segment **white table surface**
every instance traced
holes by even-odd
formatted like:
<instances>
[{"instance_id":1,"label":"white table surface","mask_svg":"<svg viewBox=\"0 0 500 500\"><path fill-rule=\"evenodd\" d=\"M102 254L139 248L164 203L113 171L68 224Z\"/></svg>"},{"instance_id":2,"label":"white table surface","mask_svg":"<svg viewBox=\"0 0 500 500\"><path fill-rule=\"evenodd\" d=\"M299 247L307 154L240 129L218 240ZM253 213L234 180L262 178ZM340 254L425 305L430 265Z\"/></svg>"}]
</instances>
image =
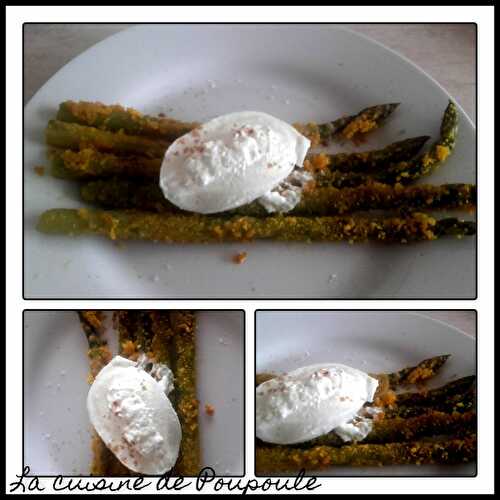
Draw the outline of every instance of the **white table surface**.
<instances>
[{"instance_id":1,"label":"white table surface","mask_svg":"<svg viewBox=\"0 0 500 500\"><path fill-rule=\"evenodd\" d=\"M475 123L476 91L476 27L471 24L348 24L350 29L366 35L394 50L414 62L440 83L457 101ZM101 24L27 24L24 28L24 102L26 103L43 84L58 70L76 56L94 44L131 25Z\"/></svg>"}]
</instances>

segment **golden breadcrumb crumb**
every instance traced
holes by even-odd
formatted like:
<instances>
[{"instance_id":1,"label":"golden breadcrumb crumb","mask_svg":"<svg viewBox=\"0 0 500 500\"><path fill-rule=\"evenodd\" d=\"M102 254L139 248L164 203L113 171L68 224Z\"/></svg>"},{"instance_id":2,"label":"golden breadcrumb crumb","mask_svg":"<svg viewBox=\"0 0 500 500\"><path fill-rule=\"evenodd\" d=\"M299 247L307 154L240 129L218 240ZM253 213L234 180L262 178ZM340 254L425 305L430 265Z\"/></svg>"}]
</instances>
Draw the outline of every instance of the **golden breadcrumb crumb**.
<instances>
[{"instance_id":1,"label":"golden breadcrumb crumb","mask_svg":"<svg viewBox=\"0 0 500 500\"><path fill-rule=\"evenodd\" d=\"M373 129L377 128L377 122L373 120L365 119L362 117L354 120L345 127L342 133L347 139L353 139L356 134L360 133L364 134Z\"/></svg>"},{"instance_id":2,"label":"golden breadcrumb crumb","mask_svg":"<svg viewBox=\"0 0 500 500\"><path fill-rule=\"evenodd\" d=\"M127 341L122 342L122 355L132 360L136 360L136 357L137 359L139 353L137 349L136 343L130 340L125 340Z\"/></svg>"},{"instance_id":3,"label":"golden breadcrumb crumb","mask_svg":"<svg viewBox=\"0 0 500 500\"><path fill-rule=\"evenodd\" d=\"M439 161L444 161L449 156L450 152L450 148L446 146L438 145L436 147L436 155Z\"/></svg>"},{"instance_id":4,"label":"golden breadcrumb crumb","mask_svg":"<svg viewBox=\"0 0 500 500\"><path fill-rule=\"evenodd\" d=\"M304 169L314 173L327 169L331 162L329 155L322 153L312 156L304 161Z\"/></svg>"},{"instance_id":5,"label":"golden breadcrumb crumb","mask_svg":"<svg viewBox=\"0 0 500 500\"><path fill-rule=\"evenodd\" d=\"M395 392L391 390L387 390L381 394L375 399L374 403L376 406L383 407L389 407L393 406L396 402L397 398L397 396Z\"/></svg>"},{"instance_id":6,"label":"golden breadcrumb crumb","mask_svg":"<svg viewBox=\"0 0 500 500\"><path fill-rule=\"evenodd\" d=\"M434 373L432 369L433 368L421 367L417 367L408 375L407 379L408 383L412 384L416 384L421 381L429 379L433 374Z\"/></svg>"},{"instance_id":7,"label":"golden breadcrumb crumb","mask_svg":"<svg viewBox=\"0 0 500 500\"><path fill-rule=\"evenodd\" d=\"M232 257L232 259L233 263L237 264L241 264L245 262L247 258L247 252L240 252L236 254Z\"/></svg>"}]
</instances>

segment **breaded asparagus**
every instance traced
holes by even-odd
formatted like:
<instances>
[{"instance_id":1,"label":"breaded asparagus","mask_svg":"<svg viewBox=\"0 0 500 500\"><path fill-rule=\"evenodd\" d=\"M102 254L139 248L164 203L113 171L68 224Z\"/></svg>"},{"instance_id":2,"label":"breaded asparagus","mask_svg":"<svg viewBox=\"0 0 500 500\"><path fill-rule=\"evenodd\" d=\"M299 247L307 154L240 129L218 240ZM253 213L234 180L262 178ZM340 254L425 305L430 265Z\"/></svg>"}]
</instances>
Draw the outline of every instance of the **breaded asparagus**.
<instances>
[{"instance_id":1,"label":"breaded asparagus","mask_svg":"<svg viewBox=\"0 0 500 500\"><path fill-rule=\"evenodd\" d=\"M112 132L123 131L128 134L141 135L171 141L190 131L200 124L195 122L191 123L183 122L169 118L147 116L132 108L125 108L119 105L107 105L97 102L83 102L66 101L60 104L57 120L93 127ZM380 126L383 122L396 108L398 104L392 103L373 106L364 109L356 115L342 117L336 120L322 124L311 123L307 124L296 124L297 129L311 140L314 145L331 141L336 135L341 134L348 138L365 133Z\"/></svg>"},{"instance_id":2,"label":"breaded asparagus","mask_svg":"<svg viewBox=\"0 0 500 500\"><path fill-rule=\"evenodd\" d=\"M461 436L475 430L477 421L476 414L473 410L463 413L446 413L434 410L430 410L418 416L406 418L399 417L375 419L371 432L360 442L364 444L377 444L401 442L409 441L426 437L445 435ZM346 444L339 435L333 431L309 441L294 445L298 448L310 448L321 445L332 446L342 446ZM270 445L259 442L259 445Z\"/></svg>"},{"instance_id":3,"label":"breaded asparagus","mask_svg":"<svg viewBox=\"0 0 500 500\"><path fill-rule=\"evenodd\" d=\"M137 136L132 136L122 133L115 133L77 124L51 120L46 129L46 141L49 146L65 149L77 150L91 147L100 151L107 152L112 152L118 155L142 155L151 158L162 157L167 148L169 143L165 141L155 140L145 137Z\"/></svg>"},{"instance_id":4,"label":"breaded asparagus","mask_svg":"<svg viewBox=\"0 0 500 500\"><path fill-rule=\"evenodd\" d=\"M90 310L86 311L78 311L78 314L82 328L87 338L89 346L88 355L90 369L89 382L91 384L101 369L111 361L112 355L108 345L102 335L103 330L102 321L102 315L101 311ZM132 474L114 455L106 446L95 430L92 430L92 435L91 446L93 458L90 472L91 476L125 476Z\"/></svg>"},{"instance_id":5,"label":"breaded asparagus","mask_svg":"<svg viewBox=\"0 0 500 500\"><path fill-rule=\"evenodd\" d=\"M196 332L196 321L193 313L186 311L171 311L169 315L170 323L173 333L173 344L175 379L176 407L183 431L183 435L176 470L184 476L196 476L200 471L200 449L198 415L199 403L197 399L196 382L196 358L195 354Z\"/></svg>"},{"instance_id":6,"label":"breaded asparagus","mask_svg":"<svg viewBox=\"0 0 500 500\"><path fill-rule=\"evenodd\" d=\"M327 217L314 217L274 216L261 219L253 217L235 217L229 218L217 217L156 214L131 210L113 210L105 211L82 209L54 209L43 213L38 220L37 229L43 233L73 236L88 234L102 235L114 240L137 240L156 241L166 243L219 243L270 239L280 241L331 241L363 242L369 240L392 243L396 242L403 243L434 240L442 236L454 235L459 238L475 234L476 227L474 222L451 218L437 220L430 216L422 213L414 213L405 217L372 218L347 216Z\"/></svg>"},{"instance_id":7,"label":"breaded asparagus","mask_svg":"<svg viewBox=\"0 0 500 500\"><path fill-rule=\"evenodd\" d=\"M93 148L85 148L78 151L53 149L49 155L51 162L51 172L54 177L72 179L81 179L116 176L123 177L140 177L157 179L159 175L162 159L139 156L121 156L111 153L104 153ZM405 140L390 145L383 149L359 153L339 153L331 155L319 154L310 156L305 162L308 169L316 172L321 181L326 182L320 171L326 168L343 172L353 172L366 170L372 172L389 164L387 163L411 159L420 149L428 136L424 136Z\"/></svg>"},{"instance_id":8,"label":"breaded asparagus","mask_svg":"<svg viewBox=\"0 0 500 500\"><path fill-rule=\"evenodd\" d=\"M434 240L442 236L453 235L459 238L476 233L475 222L451 218L437 220L423 213L414 213L405 217L372 218L347 216L317 217L274 216L260 219L252 217L237 217L227 218L217 217L156 214L131 210L117 211L102 211L83 209L53 209L42 213L36 226L39 231L49 234L60 234L74 236L88 234L102 235L114 240L137 240L156 241L166 243L215 243L248 241L264 239L305 242L320 241L339 242L337 241L362 242L369 240L392 243L396 242L403 243Z\"/></svg>"},{"instance_id":9,"label":"breaded asparagus","mask_svg":"<svg viewBox=\"0 0 500 500\"><path fill-rule=\"evenodd\" d=\"M60 104L57 116L57 120L93 127L112 132L124 131L128 134L146 136L171 141L190 131L199 124L185 122L163 117L156 117L145 115L132 108L126 108L120 105L105 105L99 102L71 101L66 101Z\"/></svg>"},{"instance_id":10,"label":"breaded asparagus","mask_svg":"<svg viewBox=\"0 0 500 500\"><path fill-rule=\"evenodd\" d=\"M374 182L354 188L312 187L305 189L298 205L285 214L290 215L334 215L374 209L392 209L403 208L408 210L423 209L469 209L476 204L476 186L469 184L422 185L414 186L390 185ZM80 189L82 200L107 208L120 209L135 209L148 211L177 213L182 211L167 200L156 183L113 178L111 179L90 181L82 185ZM254 202L229 211L224 214L244 215L260 217L270 215L259 202Z\"/></svg>"},{"instance_id":11,"label":"breaded asparagus","mask_svg":"<svg viewBox=\"0 0 500 500\"><path fill-rule=\"evenodd\" d=\"M360 172L375 173L380 169L386 167L392 163L409 160L418 153L430 136L421 136L407 139L390 144L382 149L359 152L310 155L305 162L306 169L314 172L319 170L328 169L333 171L346 172Z\"/></svg>"},{"instance_id":12,"label":"breaded asparagus","mask_svg":"<svg viewBox=\"0 0 500 500\"><path fill-rule=\"evenodd\" d=\"M317 446L310 449L303 449L290 446L257 446L256 451L256 474L265 474L279 472L290 472L302 469L309 470L315 470L335 466L349 466L354 467L411 464L456 464L470 462L476 459L476 435L471 435L461 439L456 438L431 442L425 441L418 441L407 443L363 444L346 445L341 447Z\"/></svg>"},{"instance_id":13,"label":"breaded asparagus","mask_svg":"<svg viewBox=\"0 0 500 500\"><path fill-rule=\"evenodd\" d=\"M107 342L103 337L102 313L95 310L82 310L78 312L79 320L87 339L89 349L87 353L90 367L89 382L92 382L99 372L111 359L112 355Z\"/></svg>"},{"instance_id":14,"label":"breaded asparagus","mask_svg":"<svg viewBox=\"0 0 500 500\"><path fill-rule=\"evenodd\" d=\"M427 380L435 376L440 369L446 362L451 355L447 354L432 357L424 360L413 366L404 368L400 371L389 374L388 375L390 387L395 387L407 384L416 384Z\"/></svg>"},{"instance_id":15,"label":"breaded asparagus","mask_svg":"<svg viewBox=\"0 0 500 500\"><path fill-rule=\"evenodd\" d=\"M386 418L393 418L397 417L408 418L422 415L431 409L445 413L463 413L475 410L475 390L471 388L463 392L440 399L436 399L430 398L422 400L421 404L403 403L397 403L384 409L384 414Z\"/></svg>"},{"instance_id":16,"label":"breaded asparagus","mask_svg":"<svg viewBox=\"0 0 500 500\"><path fill-rule=\"evenodd\" d=\"M316 146L320 144L327 145L333 140L339 137L350 139L355 139L381 126L386 119L390 116L399 105L399 103L388 103L369 107L364 109L355 115L346 116L330 122L319 124L312 122L305 124L293 124L300 132L311 140L312 146Z\"/></svg>"},{"instance_id":17,"label":"breaded asparagus","mask_svg":"<svg viewBox=\"0 0 500 500\"><path fill-rule=\"evenodd\" d=\"M68 179L87 179L116 176L127 178L143 177L153 179L157 179L159 175L161 164L161 158L150 158L142 156L120 156L110 153L104 153L89 146L78 151L68 150L53 150L48 154L51 161L51 173L54 177Z\"/></svg>"},{"instance_id":18,"label":"breaded asparagus","mask_svg":"<svg viewBox=\"0 0 500 500\"><path fill-rule=\"evenodd\" d=\"M424 359L414 366L406 367L396 372L371 374L374 378L387 381L386 387L393 389L401 385L419 383L434 377L451 356L447 354ZM266 381L279 376L271 373L260 373L256 375L256 384L257 386ZM461 382L455 380L454 387L462 386ZM469 380L470 376L465 378Z\"/></svg>"}]
</instances>

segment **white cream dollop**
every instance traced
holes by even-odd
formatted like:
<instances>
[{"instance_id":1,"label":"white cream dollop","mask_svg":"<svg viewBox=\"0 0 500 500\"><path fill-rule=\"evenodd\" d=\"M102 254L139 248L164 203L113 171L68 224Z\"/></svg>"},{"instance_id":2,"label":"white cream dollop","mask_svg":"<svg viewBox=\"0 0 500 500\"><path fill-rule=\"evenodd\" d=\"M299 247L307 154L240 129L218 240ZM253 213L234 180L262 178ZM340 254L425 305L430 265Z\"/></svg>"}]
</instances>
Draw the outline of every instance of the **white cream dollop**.
<instances>
[{"instance_id":1,"label":"white cream dollop","mask_svg":"<svg viewBox=\"0 0 500 500\"><path fill-rule=\"evenodd\" d=\"M256 390L256 436L263 441L278 444L291 444L305 442L338 429L338 435L344 440L361 440L371 431L371 420L363 417L359 413L365 403L372 402L379 382L376 379L357 369L340 364L315 364L298 369L260 384Z\"/></svg>"},{"instance_id":2,"label":"white cream dollop","mask_svg":"<svg viewBox=\"0 0 500 500\"><path fill-rule=\"evenodd\" d=\"M166 151L160 171L160 186L166 198L181 209L204 214L221 212L242 206L270 193L289 177L296 166L301 167L310 146L310 141L289 124L263 112L245 111L219 116L177 139ZM278 209L291 206L288 199L282 197L278 201ZM287 196L297 203L297 194ZM274 206L272 200L266 200L268 206Z\"/></svg>"},{"instance_id":3,"label":"white cream dollop","mask_svg":"<svg viewBox=\"0 0 500 500\"><path fill-rule=\"evenodd\" d=\"M126 467L135 472L154 475L163 474L174 466L178 456L182 432L178 417L164 390L170 390L171 373L167 366L162 365L159 382L143 369L141 362L137 363L117 355L100 371L90 389L87 400L88 411L91 423L105 444Z\"/></svg>"}]
</instances>

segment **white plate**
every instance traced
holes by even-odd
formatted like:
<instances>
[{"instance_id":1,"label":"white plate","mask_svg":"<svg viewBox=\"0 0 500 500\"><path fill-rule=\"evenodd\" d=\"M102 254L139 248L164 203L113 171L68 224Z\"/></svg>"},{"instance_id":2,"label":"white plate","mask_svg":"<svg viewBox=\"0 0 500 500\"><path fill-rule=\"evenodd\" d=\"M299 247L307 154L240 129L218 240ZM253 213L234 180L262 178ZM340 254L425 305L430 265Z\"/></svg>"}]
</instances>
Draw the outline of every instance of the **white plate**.
<instances>
[{"instance_id":1,"label":"white plate","mask_svg":"<svg viewBox=\"0 0 500 500\"><path fill-rule=\"evenodd\" d=\"M88 475L91 458L90 442L91 428L86 408L88 364L86 355L87 343L75 312L49 311L25 312L24 368L24 465L29 465L33 474L42 475ZM198 397L200 401L200 430L203 465L212 467L218 475L242 475L244 471L244 320L242 312L205 312L197 313L199 334L197 340ZM203 408L206 403L215 406L215 413L213 417L206 416Z\"/></svg>"},{"instance_id":2,"label":"white plate","mask_svg":"<svg viewBox=\"0 0 500 500\"><path fill-rule=\"evenodd\" d=\"M151 113L163 112L180 119L202 120L231 111L246 109L262 110L289 121L329 120L372 104L396 101L403 103L388 124L372 135L366 147L371 149L402 138L424 134L437 135L442 114L449 97L443 89L420 69L381 45L337 26L311 25L143 25L123 31L93 47L64 67L38 92L25 108L25 297L30 298L116 298L120 297L277 298L472 298L475 294L475 238L451 239L408 246L382 246L378 245L257 243L208 246L172 246L132 241L120 249L105 239L52 237L37 233L34 226L39 214L49 208L81 206L75 185L34 174L33 166L46 163L43 135L48 118L53 117L60 102L67 99L118 102ZM460 133L456 151L444 167L430 178L432 182L475 182L475 131L469 119L460 110ZM243 250L250 254L243 265L233 265L230 257Z\"/></svg>"},{"instance_id":3,"label":"white plate","mask_svg":"<svg viewBox=\"0 0 500 500\"><path fill-rule=\"evenodd\" d=\"M349 312L339 311L277 312L257 312L256 333L256 373L269 371L284 372L306 365L325 362L337 362L349 365L368 372L391 372L439 354L452 354L436 378L428 386L442 385L451 379L476 374L476 346L473 338L444 323L432 320L417 313L401 312ZM380 476L429 475L474 475L476 467L473 463L455 466L388 466L381 468L360 468L338 467L321 472L317 475L375 475Z\"/></svg>"}]
</instances>

